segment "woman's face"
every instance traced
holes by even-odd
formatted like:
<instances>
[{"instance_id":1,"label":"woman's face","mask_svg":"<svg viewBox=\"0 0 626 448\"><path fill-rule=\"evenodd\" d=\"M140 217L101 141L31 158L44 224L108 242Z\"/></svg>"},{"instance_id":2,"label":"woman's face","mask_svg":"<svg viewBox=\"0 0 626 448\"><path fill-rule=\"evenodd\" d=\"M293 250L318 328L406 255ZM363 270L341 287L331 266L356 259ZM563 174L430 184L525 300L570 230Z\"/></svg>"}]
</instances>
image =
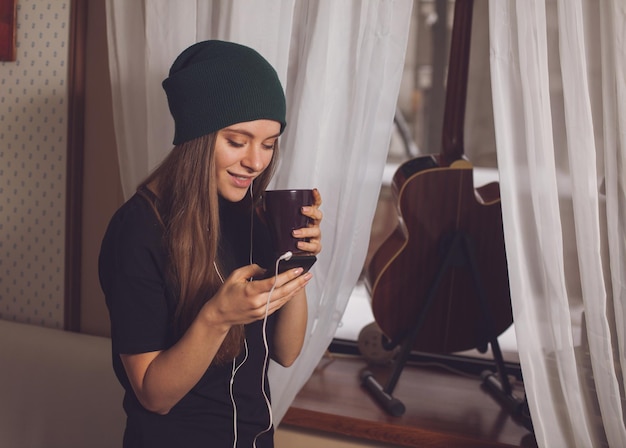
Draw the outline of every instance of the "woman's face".
<instances>
[{"instance_id":1,"label":"woman's face","mask_svg":"<svg viewBox=\"0 0 626 448\"><path fill-rule=\"evenodd\" d=\"M215 161L217 176L217 186L219 194L224 198L232 202L238 202L244 198L254 179L260 175L270 164L274 151L274 146L280 134L280 125L277 121L263 119L235 124L218 131L215 146Z\"/></svg>"}]
</instances>

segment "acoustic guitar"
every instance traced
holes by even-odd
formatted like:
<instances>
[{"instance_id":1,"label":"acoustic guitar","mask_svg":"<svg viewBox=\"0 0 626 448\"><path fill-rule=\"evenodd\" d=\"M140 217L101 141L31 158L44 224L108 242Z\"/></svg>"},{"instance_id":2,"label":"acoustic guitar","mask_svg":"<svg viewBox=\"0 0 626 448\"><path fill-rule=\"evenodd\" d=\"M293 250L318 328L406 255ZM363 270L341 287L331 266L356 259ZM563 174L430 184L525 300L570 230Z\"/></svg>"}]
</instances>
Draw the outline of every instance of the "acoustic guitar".
<instances>
[{"instance_id":1,"label":"acoustic guitar","mask_svg":"<svg viewBox=\"0 0 626 448\"><path fill-rule=\"evenodd\" d=\"M392 178L392 190L399 214L399 224L373 255L365 271L365 284L371 296L373 316L391 346L402 344L416 324L416 317L425 311L413 350L434 353L451 353L476 348L486 349L486 345L513 323L498 183L494 182L478 188L474 187L472 165L464 155L463 137L473 0L456 0L446 93L441 153L412 159L401 165ZM426 310L426 297L432 297Z\"/></svg>"}]
</instances>

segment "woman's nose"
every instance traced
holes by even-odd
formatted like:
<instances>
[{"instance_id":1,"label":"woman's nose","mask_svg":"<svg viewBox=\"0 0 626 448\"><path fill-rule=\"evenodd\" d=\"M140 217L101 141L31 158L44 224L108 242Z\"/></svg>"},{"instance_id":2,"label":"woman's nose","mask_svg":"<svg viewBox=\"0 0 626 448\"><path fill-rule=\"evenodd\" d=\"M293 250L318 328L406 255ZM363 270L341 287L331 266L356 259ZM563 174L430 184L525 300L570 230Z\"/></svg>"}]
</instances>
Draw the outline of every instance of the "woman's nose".
<instances>
[{"instance_id":1,"label":"woman's nose","mask_svg":"<svg viewBox=\"0 0 626 448\"><path fill-rule=\"evenodd\" d=\"M245 157L241 161L242 165L252 171L256 172L261 171L265 168L264 164L264 160L262 152L259 148L254 147L250 147L246 153Z\"/></svg>"}]
</instances>

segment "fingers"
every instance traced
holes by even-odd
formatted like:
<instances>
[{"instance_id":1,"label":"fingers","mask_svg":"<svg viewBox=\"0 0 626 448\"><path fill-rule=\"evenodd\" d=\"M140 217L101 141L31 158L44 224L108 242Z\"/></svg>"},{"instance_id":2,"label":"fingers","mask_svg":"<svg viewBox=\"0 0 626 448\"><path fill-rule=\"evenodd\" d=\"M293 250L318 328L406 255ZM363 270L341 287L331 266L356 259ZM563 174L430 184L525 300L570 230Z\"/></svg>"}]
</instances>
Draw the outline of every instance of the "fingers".
<instances>
[{"instance_id":1,"label":"fingers","mask_svg":"<svg viewBox=\"0 0 626 448\"><path fill-rule=\"evenodd\" d=\"M262 278L267 271L267 270L256 264L244 266L234 271L232 275L234 280L240 282L247 281L253 278Z\"/></svg>"},{"instance_id":2,"label":"fingers","mask_svg":"<svg viewBox=\"0 0 626 448\"><path fill-rule=\"evenodd\" d=\"M321 195L317 189L313 189L314 204L310 206L306 206L302 208L302 213L306 216L310 218L310 223L308 227L294 230L292 235L296 238L309 240L307 241L299 241L297 245L299 249L316 255L320 253L322 248L321 243L321 233L320 224L323 218L323 214L320 208L322 201Z\"/></svg>"},{"instance_id":3,"label":"fingers","mask_svg":"<svg viewBox=\"0 0 626 448\"><path fill-rule=\"evenodd\" d=\"M251 282L255 288L260 289L265 291L265 293L260 294L255 306L260 313L259 318L263 316L267 307L268 315L279 309L289 301L293 296L307 285L312 277L312 274L308 272L303 274L303 268L293 268L277 276L263 280ZM267 296L271 293L271 296Z\"/></svg>"},{"instance_id":4,"label":"fingers","mask_svg":"<svg viewBox=\"0 0 626 448\"><path fill-rule=\"evenodd\" d=\"M313 189L314 202L315 206L319 207L322 203L322 200L321 195L318 189L316 188Z\"/></svg>"},{"instance_id":5,"label":"fingers","mask_svg":"<svg viewBox=\"0 0 626 448\"><path fill-rule=\"evenodd\" d=\"M276 288L271 294L269 304L267 304L267 314L270 315L281 308L293 298L295 297L297 293L305 288L313 276L310 272L301 274L301 268L297 268L295 271L300 272L296 277L296 278L286 283L280 288Z\"/></svg>"},{"instance_id":6,"label":"fingers","mask_svg":"<svg viewBox=\"0 0 626 448\"><path fill-rule=\"evenodd\" d=\"M253 277L261 274L266 271L257 265L248 265L235 270L226 278L224 283L213 298L207 301L203 307L205 319L213 325L218 324L234 325L247 324L264 318L265 314L270 315L286 304L296 293L304 288L313 276L309 273L303 274L303 268L291 269L277 276L261 280L249 281Z\"/></svg>"},{"instance_id":7,"label":"fingers","mask_svg":"<svg viewBox=\"0 0 626 448\"><path fill-rule=\"evenodd\" d=\"M318 189L314 189L313 192L314 203L310 206L304 206L302 209L302 213L313 221L314 224L318 224L322 221L323 214L320 209L322 203L322 199Z\"/></svg>"},{"instance_id":8,"label":"fingers","mask_svg":"<svg viewBox=\"0 0 626 448\"><path fill-rule=\"evenodd\" d=\"M284 295L288 295L295 292L305 286L312 275L308 273L302 275L303 270L300 266L296 268L290 269L276 276L269 277L269 278L253 282L257 292L261 294L265 292L269 292L272 288Z\"/></svg>"},{"instance_id":9,"label":"fingers","mask_svg":"<svg viewBox=\"0 0 626 448\"><path fill-rule=\"evenodd\" d=\"M321 232L319 232L313 236L306 237L310 240L308 241L298 241L297 244L298 249L305 252L308 252L314 255L318 255L322 250L321 237ZM293 236L296 236L295 231ZM302 237L297 238L304 238L304 236L300 236Z\"/></svg>"}]
</instances>

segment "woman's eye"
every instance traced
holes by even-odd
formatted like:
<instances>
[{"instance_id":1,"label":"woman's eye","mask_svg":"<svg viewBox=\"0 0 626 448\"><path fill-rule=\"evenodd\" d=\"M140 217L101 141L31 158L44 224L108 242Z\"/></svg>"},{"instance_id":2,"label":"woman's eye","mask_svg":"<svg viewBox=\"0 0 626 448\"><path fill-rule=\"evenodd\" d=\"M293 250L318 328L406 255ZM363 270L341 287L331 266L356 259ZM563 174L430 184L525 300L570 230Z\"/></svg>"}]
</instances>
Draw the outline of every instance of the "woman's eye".
<instances>
[{"instance_id":1,"label":"woman's eye","mask_svg":"<svg viewBox=\"0 0 626 448\"><path fill-rule=\"evenodd\" d=\"M273 142L267 142L262 144L263 147L268 150L274 150L275 148L275 141L271 141Z\"/></svg>"},{"instance_id":2,"label":"woman's eye","mask_svg":"<svg viewBox=\"0 0 626 448\"><path fill-rule=\"evenodd\" d=\"M240 148L244 146L244 143L242 143L229 139L227 139L228 144L233 147L238 148Z\"/></svg>"}]
</instances>

